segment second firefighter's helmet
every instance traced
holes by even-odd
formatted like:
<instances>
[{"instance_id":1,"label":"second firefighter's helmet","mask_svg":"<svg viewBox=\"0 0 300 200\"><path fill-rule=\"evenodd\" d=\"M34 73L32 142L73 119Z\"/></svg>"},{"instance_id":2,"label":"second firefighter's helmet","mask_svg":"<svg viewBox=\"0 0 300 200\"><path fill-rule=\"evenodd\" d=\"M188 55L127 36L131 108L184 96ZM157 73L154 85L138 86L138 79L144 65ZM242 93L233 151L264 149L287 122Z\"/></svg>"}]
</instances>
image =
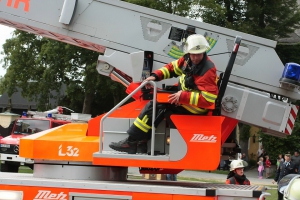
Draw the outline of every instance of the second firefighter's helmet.
<instances>
[{"instance_id":1,"label":"second firefighter's helmet","mask_svg":"<svg viewBox=\"0 0 300 200\"><path fill-rule=\"evenodd\" d=\"M248 163L246 161L240 160L233 160L230 164L230 171L232 171L238 168L243 168L248 166Z\"/></svg>"},{"instance_id":2,"label":"second firefighter's helmet","mask_svg":"<svg viewBox=\"0 0 300 200\"><path fill-rule=\"evenodd\" d=\"M300 175L298 178L294 179L290 182L288 186L284 192L284 200L299 200L300 198Z\"/></svg>"},{"instance_id":3,"label":"second firefighter's helmet","mask_svg":"<svg viewBox=\"0 0 300 200\"><path fill-rule=\"evenodd\" d=\"M184 51L185 53L196 54L200 54L206 52L206 51L209 47L209 45L207 41L203 35L198 34L194 34L189 36L188 37L184 46Z\"/></svg>"}]
</instances>

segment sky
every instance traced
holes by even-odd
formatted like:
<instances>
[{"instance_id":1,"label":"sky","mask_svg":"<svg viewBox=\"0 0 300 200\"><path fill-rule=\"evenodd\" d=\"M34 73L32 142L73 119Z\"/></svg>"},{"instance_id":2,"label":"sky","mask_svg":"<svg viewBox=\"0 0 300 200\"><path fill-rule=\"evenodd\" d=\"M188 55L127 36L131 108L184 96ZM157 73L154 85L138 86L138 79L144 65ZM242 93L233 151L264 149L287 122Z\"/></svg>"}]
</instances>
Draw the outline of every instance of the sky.
<instances>
[{"instance_id":1,"label":"sky","mask_svg":"<svg viewBox=\"0 0 300 200\"><path fill-rule=\"evenodd\" d=\"M1 25L0 26L0 52L4 51L2 47L6 40L6 39L10 39L12 37L12 33L14 30L14 29L7 26ZM3 63L0 63L0 76L4 76L6 72L6 70L2 68ZM0 60L4 59L3 58L3 55L0 54Z\"/></svg>"}]
</instances>

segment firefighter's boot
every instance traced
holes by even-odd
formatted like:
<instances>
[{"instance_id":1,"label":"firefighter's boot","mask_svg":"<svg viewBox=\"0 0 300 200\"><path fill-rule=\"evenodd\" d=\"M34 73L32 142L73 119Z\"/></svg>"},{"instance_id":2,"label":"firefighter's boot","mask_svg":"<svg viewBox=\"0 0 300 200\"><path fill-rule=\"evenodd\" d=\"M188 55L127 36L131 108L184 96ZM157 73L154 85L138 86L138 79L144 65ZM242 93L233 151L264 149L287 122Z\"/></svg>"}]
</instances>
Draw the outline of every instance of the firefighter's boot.
<instances>
[{"instance_id":1,"label":"firefighter's boot","mask_svg":"<svg viewBox=\"0 0 300 200\"><path fill-rule=\"evenodd\" d=\"M113 142L110 144L109 145L110 148L117 151L123 152L127 152L129 154L136 154L137 152L137 143L139 143L130 137L130 136L125 139L118 142Z\"/></svg>"},{"instance_id":2,"label":"firefighter's boot","mask_svg":"<svg viewBox=\"0 0 300 200\"><path fill-rule=\"evenodd\" d=\"M145 140L141 140L143 141L138 141L137 146L137 153L140 154L146 154L148 150L147 143L149 141Z\"/></svg>"}]
</instances>

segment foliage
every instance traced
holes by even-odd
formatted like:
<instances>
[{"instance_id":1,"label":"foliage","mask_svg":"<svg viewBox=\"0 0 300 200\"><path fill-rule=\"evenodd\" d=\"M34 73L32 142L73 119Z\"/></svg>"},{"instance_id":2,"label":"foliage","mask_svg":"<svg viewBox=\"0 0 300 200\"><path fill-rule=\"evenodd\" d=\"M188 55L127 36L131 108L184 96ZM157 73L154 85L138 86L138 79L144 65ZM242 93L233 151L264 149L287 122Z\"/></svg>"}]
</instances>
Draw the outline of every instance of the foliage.
<instances>
[{"instance_id":1,"label":"foliage","mask_svg":"<svg viewBox=\"0 0 300 200\"><path fill-rule=\"evenodd\" d=\"M299 55L300 49L300 43L291 45L283 44L278 43L276 49L275 49L278 55L283 63L284 64L290 62L292 62L300 64L300 59Z\"/></svg>"},{"instance_id":2,"label":"foliage","mask_svg":"<svg viewBox=\"0 0 300 200\"><path fill-rule=\"evenodd\" d=\"M287 37L288 34L293 32L295 29L299 28L300 22L300 10L296 0L246 0L242 1L236 0L200 0L199 13L204 22L240 31L265 38L272 39Z\"/></svg>"},{"instance_id":3,"label":"foliage","mask_svg":"<svg viewBox=\"0 0 300 200\"><path fill-rule=\"evenodd\" d=\"M244 141L248 141L250 136L250 132L251 126L249 125L244 124L241 126L240 133L240 140Z\"/></svg>"},{"instance_id":4,"label":"foliage","mask_svg":"<svg viewBox=\"0 0 300 200\"><path fill-rule=\"evenodd\" d=\"M288 33L292 33L296 28L299 28L300 14L299 8L297 0L267 0L263 1L259 0L247 0L247 6L246 21L248 25L248 33L259 36L271 39L286 37ZM257 29L253 29L253 27L258 27Z\"/></svg>"},{"instance_id":5,"label":"foliage","mask_svg":"<svg viewBox=\"0 0 300 200\"><path fill-rule=\"evenodd\" d=\"M66 105L73 110L77 112L88 113L94 116L109 110L115 104L112 99L121 97L125 95L123 86L110 80L111 79L99 75L96 70L96 64L98 57L98 53L92 51L42 37L21 31L15 30L13 38L7 40L3 47L5 56L4 61L4 66L8 70L1 83L0 89L2 93L6 91L10 97L16 90L16 88L21 88L23 97L37 101L39 110L47 110L55 105L48 105L49 98L54 98L53 90L61 93L61 88L66 87L66 95L55 96L60 105Z\"/></svg>"},{"instance_id":6,"label":"foliage","mask_svg":"<svg viewBox=\"0 0 300 200\"><path fill-rule=\"evenodd\" d=\"M270 158L270 159L274 165L279 154L284 154L288 152L290 152L292 155L295 150L300 149L299 136L300 138L300 129L299 131L300 126L298 117L297 116L297 121L295 124L294 131L293 129L292 135L288 136L285 138L280 138L272 136L265 134L262 132L259 133L260 139L261 137L260 142L262 142L263 146Z\"/></svg>"},{"instance_id":7,"label":"foliage","mask_svg":"<svg viewBox=\"0 0 300 200\"><path fill-rule=\"evenodd\" d=\"M135 4L146 7L165 12L181 16L185 17L188 16L193 15L191 14L192 8L199 2L196 0L124 0L127 2Z\"/></svg>"},{"instance_id":8,"label":"foliage","mask_svg":"<svg viewBox=\"0 0 300 200\"><path fill-rule=\"evenodd\" d=\"M256 166L257 165L257 161L253 159L249 159L248 164L250 167Z\"/></svg>"},{"instance_id":9,"label":"foliage","mask_svg":"<svg viewBox=\"0 0 300 200\"><path fill-rule=\"evenodd\" d=\"M200 1L199 12L199 17L201 17L203 21L212 24L223 27L230 27L234 29L237 29L242 23L244 18L245 6L243 2L244 1L234 0L202 0Z\"/></svg>"}]
</instances>

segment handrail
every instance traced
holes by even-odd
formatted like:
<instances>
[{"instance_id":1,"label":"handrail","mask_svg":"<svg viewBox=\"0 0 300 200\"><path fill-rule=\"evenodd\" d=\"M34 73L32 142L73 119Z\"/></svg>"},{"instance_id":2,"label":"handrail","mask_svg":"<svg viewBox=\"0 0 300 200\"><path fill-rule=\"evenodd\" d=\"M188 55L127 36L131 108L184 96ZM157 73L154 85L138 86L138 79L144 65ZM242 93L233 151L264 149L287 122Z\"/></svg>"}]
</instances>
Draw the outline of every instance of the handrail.
<instances>
[{"instance_id":1,"label":"handrail","mask_svg":"<svg viewBox=\"0 0 300 200\"><path fill-rule=\"evenodd\" d=\"M151 84L153 87L153 107L152 124L151 151L151 156L155 155L154 154L154 150L155 132L154 124L156 113L156 98L157 92L156 83L153 81L143 81L139 87L138 87L126 97L119 103L113 108L103 116L100 122L100 138L99 149L99 153L102 153L102 149L103 133L103 123L106 118L114 111L126 102L129 98L133 96L136 92L147 84Z\"/></svg>"},{"instance_id":2,"label":"handrail","mask_svg":"<svg viewBox=\"0 0 300 200\"><path fill-rule=\"evenodd\" d=\"M264 192L260 195L259 200L264 200L266 196L271 196L271 194L266 192Z\"/></svg>"}]
</instances>

